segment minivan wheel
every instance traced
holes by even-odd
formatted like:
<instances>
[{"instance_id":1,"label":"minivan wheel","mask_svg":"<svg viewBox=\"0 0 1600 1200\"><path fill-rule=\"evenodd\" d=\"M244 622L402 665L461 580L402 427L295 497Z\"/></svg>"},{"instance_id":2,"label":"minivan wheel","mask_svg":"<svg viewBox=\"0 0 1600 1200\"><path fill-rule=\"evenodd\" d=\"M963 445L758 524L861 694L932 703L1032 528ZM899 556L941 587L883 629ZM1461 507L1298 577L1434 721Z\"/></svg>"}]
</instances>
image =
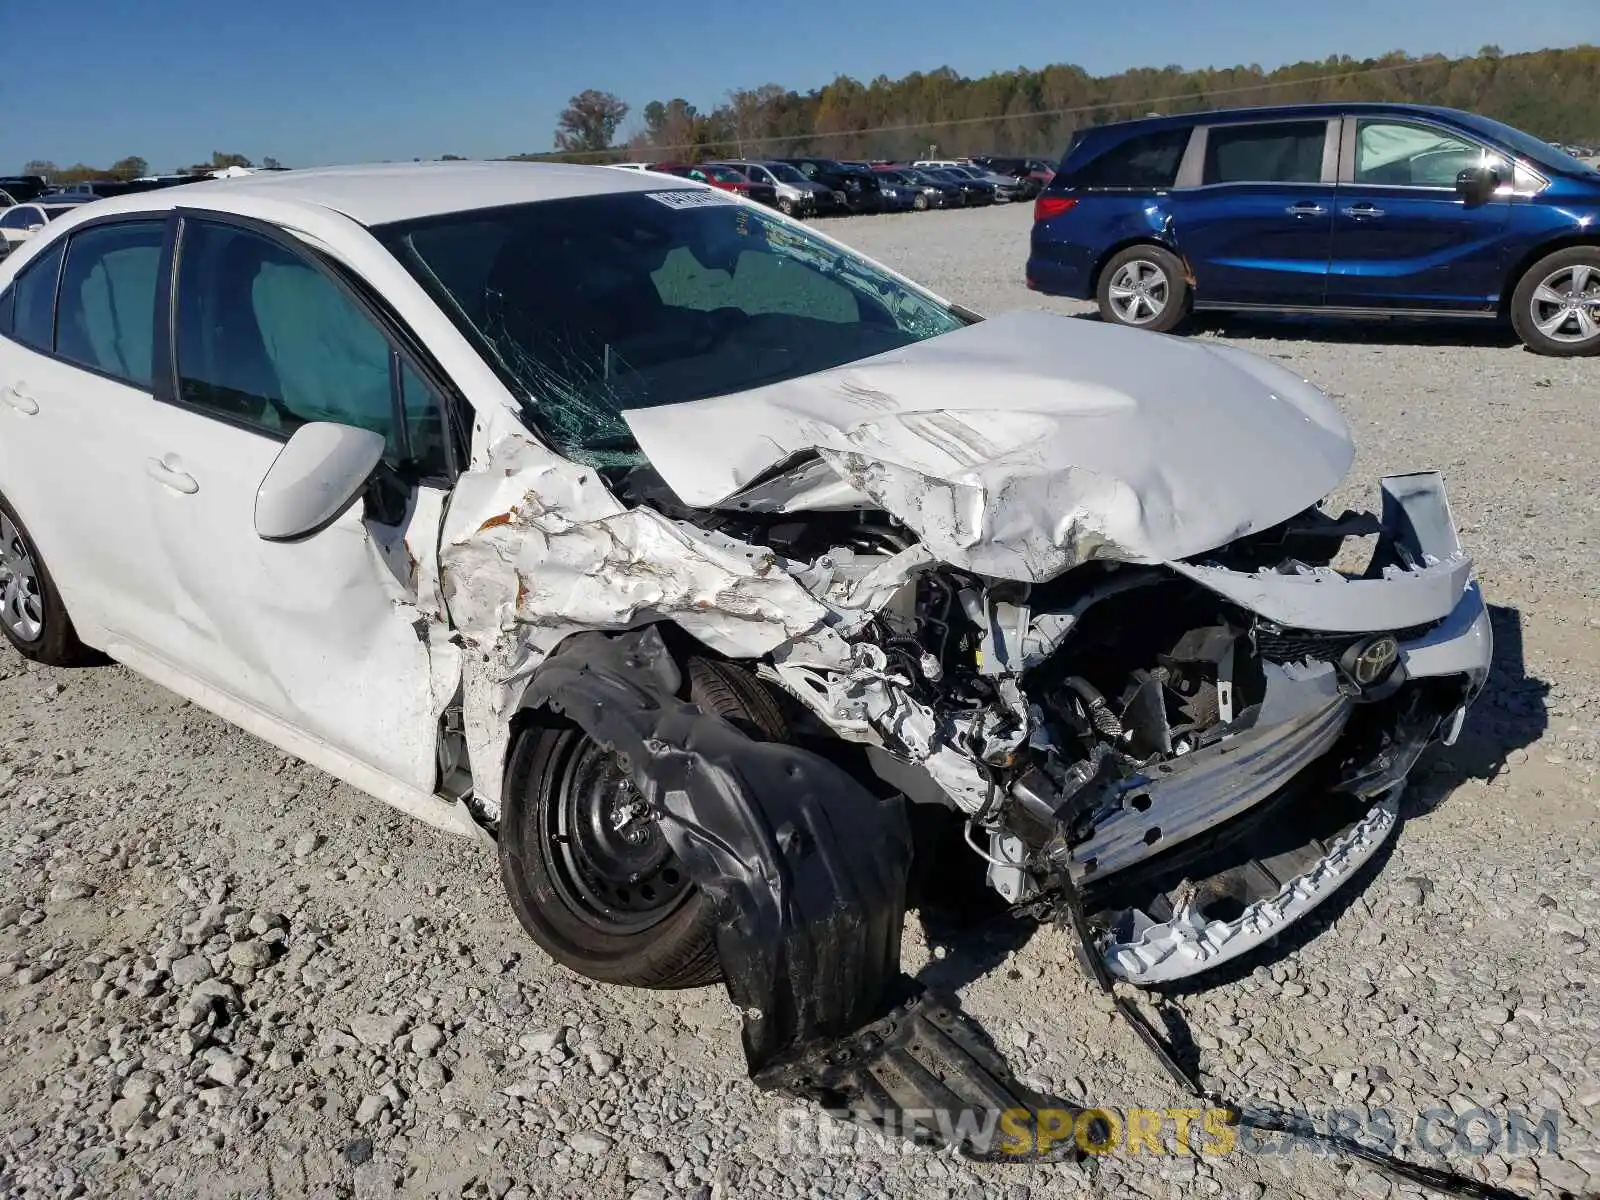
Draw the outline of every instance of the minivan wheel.
<instances>
[{"instance_id":1,"label":"minivan wheel","mask_svg":"<svg viewBox=\"0 0 1600 1200\"><path fill-rule=\"evenodd\" d=\"M581 975L606 983L661 989L707 985L720 979L712 905L690 880L620 761L576 726L525 726L513 739L506 778L499 845L502 880L519 921L532 939L557 961ZM761 740L789 740L789 726L773 696L743 668L717 660L692 656L685 665L690 701Z\"/></svg>"},{"instance_id":2,"label":"minivan wheel","mask_svg":"<svg viewBox=\"0 0 1600 1200\"><path fill-rule=\"evenodd\" d=\"M52 666L80 665L93 661L95 654L80 642L43 560L19 517L4 496L0 496L0 633L26 658Z\"/></svg>"},{"instance_id":3,"label":"minivan wheel","mask_svg":"<svg viewBox=\"0 0 1600 1200\"><path fill-rule=\"evenodd\" d=\"M1170 331L1183 321L1189 312L1191 295L1181 262L1165 248L1151 244L1142 244L1126 248L1112 257L1101 272L1097 292L1101 317L1108 322L1160 332Z\"/></svg>"},{"instance_id":4,"label":"minivan wheel","mask_svg":"<svg viewBox=\"0 0 1600 1200\"><path fill-rule=\"evenodd\" d=\"M796 206L792 199L785 197L780 197L777 206L784 215L792 217L794 215Z\"/></svg>"},{"instance_id":5,"label":"minivan wheel","mask_svg":"<svg viewBox=\"0 0 1600 1200\"><path fill-rule=\"evenodd\" d=\"M1534 353L1568 357L1600 354L1600 246L1574 246L1552 253L1533 265L1517 284L1511 303L1512 323L1521 341Z\"/></svg>"}]
</instances>

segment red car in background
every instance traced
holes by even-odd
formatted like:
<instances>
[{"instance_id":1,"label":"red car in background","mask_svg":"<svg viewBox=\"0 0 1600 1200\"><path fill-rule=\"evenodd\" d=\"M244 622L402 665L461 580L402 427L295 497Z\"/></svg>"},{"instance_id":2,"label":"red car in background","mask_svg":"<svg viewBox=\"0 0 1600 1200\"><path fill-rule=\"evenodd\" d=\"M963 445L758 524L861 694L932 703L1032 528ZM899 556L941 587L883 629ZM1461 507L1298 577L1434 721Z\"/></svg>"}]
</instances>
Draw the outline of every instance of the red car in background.
<instances>
[{"instance_id":1,"label":"red car in background","mask_svg":"<svg viewBox=\"0 0 1600 1200\"><path fill-rule=\"evenodd\" d=\"M714 166L703 164L659 163L653 165L651 169L660 172L670 173L708 184L718 189L736 193L768 206L776 206L777 198L776 189L770 184L753 182L737 169L729 166Z\"/></svg>"}]
</instances>

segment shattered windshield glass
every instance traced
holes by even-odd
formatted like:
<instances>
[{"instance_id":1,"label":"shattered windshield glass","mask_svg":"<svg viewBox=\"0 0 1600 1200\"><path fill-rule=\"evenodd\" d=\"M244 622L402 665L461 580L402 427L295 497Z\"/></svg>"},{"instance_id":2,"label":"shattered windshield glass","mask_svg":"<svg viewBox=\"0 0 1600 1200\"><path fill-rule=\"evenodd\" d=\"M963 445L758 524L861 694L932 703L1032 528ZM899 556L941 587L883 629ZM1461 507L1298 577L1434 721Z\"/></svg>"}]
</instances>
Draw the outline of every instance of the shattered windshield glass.
<instances>
[{"instance_id":1,"label":"shattered windshield glass","mask_svg":"<svg viewBox=\"0 0 1600 1200\"><path fill-rule=\"evenodd\" d=\"M628 466L643 461L621 412L733 393L838 366L954 330L966 323L949 309L849 252L718 192L679 189L573 198L446 215L379 230L380 237L452 313L523 401L528 421L566 456L595 467Z\"/></svg>"}]
</instances>

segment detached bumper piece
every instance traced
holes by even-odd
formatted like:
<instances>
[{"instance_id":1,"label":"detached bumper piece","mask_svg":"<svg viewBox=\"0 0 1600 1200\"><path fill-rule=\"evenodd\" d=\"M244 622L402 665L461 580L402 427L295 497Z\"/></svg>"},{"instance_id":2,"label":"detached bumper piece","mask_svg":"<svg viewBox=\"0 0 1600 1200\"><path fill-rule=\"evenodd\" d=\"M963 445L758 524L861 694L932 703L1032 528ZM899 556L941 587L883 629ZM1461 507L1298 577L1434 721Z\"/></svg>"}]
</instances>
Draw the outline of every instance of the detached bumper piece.
<instances>
[{"instance_id":1,"label":"detached bumper piece","mask_svg":"<svg viewBox=\"0 0 1600 1200\"><path fill-rule=\"evenodd\" d=\"M957 1147L974 1158L1000 1157L1002 1114L1012 1129L1027 1128L1044 1108L1057 1124L1077 1107L1036 1095L1017 1082L983 1031L950 1001L920 991L898 968L911 840L902 798L880 799L833 763L794 746L753 741L726 722L676 698L682 679L657 631L648 629L617 636L586 634L571 639L535 674L527 701L561 713L622 759L686 870L718 908L718 949L730 997L743 1017L743 1043L751 1077L761 1087L821 1102L837 1115L895 1134ZM1060 1143L1040 1155L1028 1148L1005 1158L1077 1157L1075 1142Z\"/></svg>"}]
</instances>

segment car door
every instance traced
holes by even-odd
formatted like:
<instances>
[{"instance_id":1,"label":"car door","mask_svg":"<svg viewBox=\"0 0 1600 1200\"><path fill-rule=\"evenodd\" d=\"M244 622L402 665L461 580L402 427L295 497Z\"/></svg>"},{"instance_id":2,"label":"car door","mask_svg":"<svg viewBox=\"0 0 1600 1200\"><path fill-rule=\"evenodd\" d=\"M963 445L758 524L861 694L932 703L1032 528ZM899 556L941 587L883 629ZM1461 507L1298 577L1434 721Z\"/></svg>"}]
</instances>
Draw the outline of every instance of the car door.
<instances>
[{"instance_id":1,"label":"car door","mask_svg":"<svg viewBox=\"0 0 1600 1200\"><path fill-rule=\"evenodd\" d=\"M1336 186L1338 121L1318 117L1202 126L1195 131L1169 198L1173 239L1194 273L1196 308L1214 304L1313 307L1323 304L1331 242Z\"/></svg>"},{"instance_id":2,"label":"car door","mask_svg":"<svg viewBox=\"0 0 1600 1200\"><path fill-rule=\"evenodd\" d=\"M163 217L107 220L77 227L23 267L8 293L9 322L0 375L0 481L32 534L83 639L102 647L109 633L148 642L170 618L145 504L149 481L141 445L149 416L160 407L154 399L157 294L167 232Z\"/></svg>"},{"instance_id":3,"label":"car door","mask_svg":"<svg viewBox=\"0 0 1600 1200\"><path fill-rule=\"evenodd\" d=\"M441 378L359 288L333 265L273 227L185 213L179 220L169 367L172 398L149 424L156 469L148 481L170 604L178 618L157 655L198 684L204 702L368 790L378 790L348 765L350 760L410 789L431 792L435 787L438 720L456 682L456 661L429 587L451 462ZM253 516L258 487L294 430L314 420L352 425L383 433L390 448L370 490L321 530L293 542L268 542L257 535Z\"/></svg>"},{"instance_id":4,"label":"car door","mask_svg":"<svg viewBox=\"0 0 1600 1200\"><path fill-rule=\"evenodd\" d=\"M1508 158L1462 133L1430 121L1381 117L1349 117L1345 122L1345 150L1341 157L1328 301L1335 306L1495 311L1505 272L1504 237L1512 218L1512 169ZM1456 190L1456 177L1463 169L1481 165L1494 168L1508 185L1484 200L1469 200Z\"/></svg>"}]
</instances>

